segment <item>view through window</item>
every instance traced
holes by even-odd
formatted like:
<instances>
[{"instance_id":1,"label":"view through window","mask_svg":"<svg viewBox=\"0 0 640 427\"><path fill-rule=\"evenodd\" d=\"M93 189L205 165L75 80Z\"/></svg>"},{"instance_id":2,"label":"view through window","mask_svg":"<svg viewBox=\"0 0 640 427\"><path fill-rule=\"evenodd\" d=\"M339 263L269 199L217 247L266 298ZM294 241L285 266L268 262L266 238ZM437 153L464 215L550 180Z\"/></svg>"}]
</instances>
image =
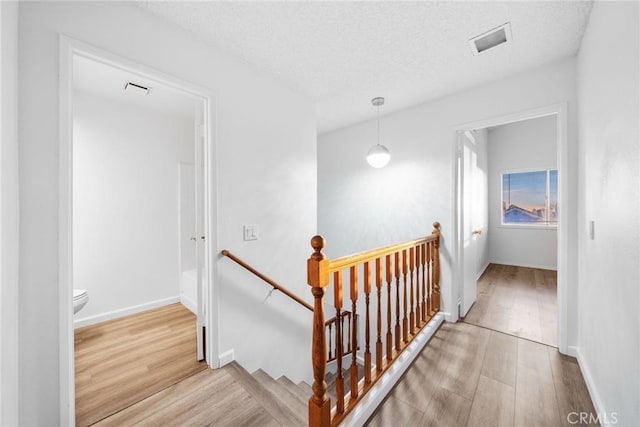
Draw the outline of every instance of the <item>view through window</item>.
<instances>
[{"instance_id":1,"label":"view through window","mask_svg":"<svg viewBox=\"0 0 640 427\"><path fill-rule=\"evenodd\" d=\"M509 173L502 173L502 224L509 225L532 225L553 226L557 225L558 206L557 201L557 185L558 171L554 169Z\"/></svg>"}]
</instances>

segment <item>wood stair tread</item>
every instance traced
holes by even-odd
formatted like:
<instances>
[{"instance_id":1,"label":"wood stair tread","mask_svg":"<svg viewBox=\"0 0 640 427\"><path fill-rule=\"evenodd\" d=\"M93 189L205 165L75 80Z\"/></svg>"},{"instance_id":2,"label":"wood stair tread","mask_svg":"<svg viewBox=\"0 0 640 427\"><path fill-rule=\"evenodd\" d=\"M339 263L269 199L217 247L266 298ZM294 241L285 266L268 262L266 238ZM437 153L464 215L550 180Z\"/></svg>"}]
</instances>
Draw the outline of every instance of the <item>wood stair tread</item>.
<instances>
[{"instance_id":1,"label":"wood stair tread","mask_svg":"<svg viewBox=\"0 0 640 427\"><path fill-rule=\"evenodd\" d=\"M299 421L304 425L306 424L308 412L304 401L301 400L297 395L290 392L286 387L279 383L260 368L250 375L255 378L258 382L293 413Z\"/></svg>"},{"instance_id":2,"label":"wood stair tread","mask_svg":"<svg viewBox=\"0 0 640 427\"><path fill-rule=\"evenodd\" d=\"M280 423L287 426L304 426L308 423L306 419L307 415L306 409L301 413L297 409L294 411L265 386L254 376L250 374L243 368L234 361L224 367L234 379L244 387L246 391L250 394Z\"/></svg>"},{"instance_id":3,"label":"wood stair tread","mask_svg":"<svg viewBox=\"0 0 640 427\"><path fill-rule=\"evenodd\" d=\"M296 384L292 382L287 376L282 376L276 380L278 383L285 387L290 394L294 396L299 400L301 404L306 406L310 397L311 397L312 393L307 395L300 392L300 390Z\"/></svg>"},{"instance_id":4,"label":"wood stair tread","mask_svg":"<svg viewBox=\"0 0 640 427\"><path fill-rule=\"evenodd\" d=\"M307 403L309 398L313 395L313 391L311 386L307 383L303 381L297 384L298 389L299 389L302 394L302 395L307 397Z\"/></svg>"}]
</instances>

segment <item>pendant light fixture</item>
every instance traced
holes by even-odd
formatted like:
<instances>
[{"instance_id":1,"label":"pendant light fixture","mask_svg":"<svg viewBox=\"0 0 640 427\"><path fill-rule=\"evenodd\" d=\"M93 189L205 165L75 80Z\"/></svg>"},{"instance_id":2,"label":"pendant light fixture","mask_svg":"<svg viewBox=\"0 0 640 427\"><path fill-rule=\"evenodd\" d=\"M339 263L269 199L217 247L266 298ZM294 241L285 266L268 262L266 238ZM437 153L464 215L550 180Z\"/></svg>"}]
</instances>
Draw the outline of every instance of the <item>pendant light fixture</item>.
<instances>
[{"instance_id":1,"label":"pendant light fixture","mask_svg":"<svg viewBox=\"0 0 640 427\"><path fill-rule=\"evenodd\" d=\"M377 144L370 148L367 154L367 161L369 165L375 168L381 168L387 165L390 160L390 152L385 146L380 144L380 108L384 103L384 97L377 97L372 99L372 105L377 107Z\"/></svg>"}]
</instances>

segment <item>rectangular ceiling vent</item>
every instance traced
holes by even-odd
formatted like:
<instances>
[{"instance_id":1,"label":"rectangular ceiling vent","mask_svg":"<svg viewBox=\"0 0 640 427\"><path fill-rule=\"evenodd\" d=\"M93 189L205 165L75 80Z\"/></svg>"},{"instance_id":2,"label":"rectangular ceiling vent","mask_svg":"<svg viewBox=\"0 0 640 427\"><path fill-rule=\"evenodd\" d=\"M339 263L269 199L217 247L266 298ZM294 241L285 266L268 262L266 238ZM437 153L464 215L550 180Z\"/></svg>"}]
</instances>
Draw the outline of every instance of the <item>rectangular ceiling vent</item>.
<instances>
[{"instance_id":1,"label":"rectangular ceiling vent","mask_svg":"<svg viewBox=\"0 0 640 427\"><path fill-rule=\"evenodd\" d=\"M132 82L126 82L123 89L126 92L135 93L133 94L142 95L147 95L150 93L151 89L150 87L146 87Z\"/></svg>"},{"instance_id":2,"label":"rectangular ceiling vent","mask_svg":"<svg viewBox=\"0 0 640 427\"><path fill-rule=\"evenodd\" d=\"M511 28L510 23L505 23L505 24L490 30L469 40L469 43L474 54L477 55L497 46L507 43L511 40Z\"/></svg>"}]
</instances>

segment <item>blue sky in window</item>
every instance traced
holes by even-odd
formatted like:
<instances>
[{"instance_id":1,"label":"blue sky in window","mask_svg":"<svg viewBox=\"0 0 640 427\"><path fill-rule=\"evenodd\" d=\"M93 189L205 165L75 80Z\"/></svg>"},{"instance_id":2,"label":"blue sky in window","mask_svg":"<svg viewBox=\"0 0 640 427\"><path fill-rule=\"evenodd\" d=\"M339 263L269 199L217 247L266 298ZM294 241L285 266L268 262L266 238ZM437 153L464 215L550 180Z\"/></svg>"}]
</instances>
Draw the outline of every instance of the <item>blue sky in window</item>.
<instances>
[{"instance_id":1,"label":"blue sky in window","mask_svg":"<svg viewBox=\"0 0 640 427\"><path fill-rule=\"evenodd\" d=\"M529 211L536 209L545 209L546 183L546 171L529 172L508 174L503 174L503 201L507 208L512 205L516 206Z\"/></svg>"}]
</instances>

